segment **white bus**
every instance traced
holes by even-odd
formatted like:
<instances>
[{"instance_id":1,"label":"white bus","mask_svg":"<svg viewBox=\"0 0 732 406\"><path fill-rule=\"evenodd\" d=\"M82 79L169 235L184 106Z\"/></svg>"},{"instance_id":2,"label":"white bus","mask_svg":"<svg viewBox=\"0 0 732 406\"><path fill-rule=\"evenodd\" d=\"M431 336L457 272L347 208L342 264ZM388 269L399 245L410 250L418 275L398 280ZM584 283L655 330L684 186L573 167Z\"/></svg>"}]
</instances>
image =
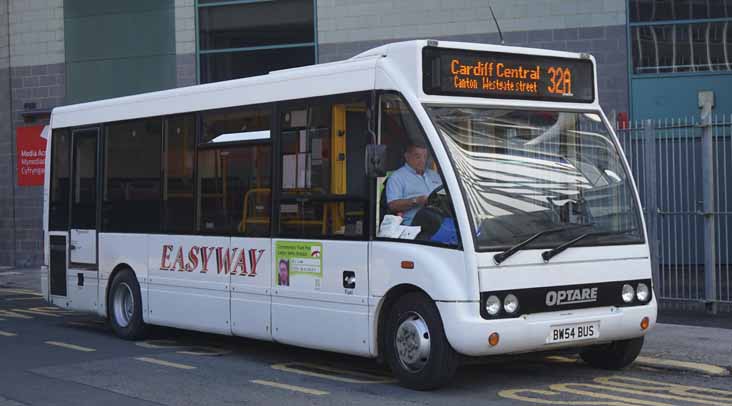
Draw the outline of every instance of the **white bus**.
<instances>
[{"instance_id":1,"label":"white bus","mask_svg":"<svg viewBox=\"0 0 732 406\"><path fill-rule=\"evenodd\" d=\"M639 354L645 333L655 324L657 305L652 293L649 250L637 192L617 139L598 102L595 60L588 54L478 44L420 40L385 45L344 61L273 72L267 75L61 107L52 111L46 184L44 294L53 305L105 316L120 338L142 338L146 325L159 325L257 339L384 360L403 385L421 390L447 384L459 363L467 357L574 349L591 365L604 368L625 368Z\"/></svg>"}]
</instances>

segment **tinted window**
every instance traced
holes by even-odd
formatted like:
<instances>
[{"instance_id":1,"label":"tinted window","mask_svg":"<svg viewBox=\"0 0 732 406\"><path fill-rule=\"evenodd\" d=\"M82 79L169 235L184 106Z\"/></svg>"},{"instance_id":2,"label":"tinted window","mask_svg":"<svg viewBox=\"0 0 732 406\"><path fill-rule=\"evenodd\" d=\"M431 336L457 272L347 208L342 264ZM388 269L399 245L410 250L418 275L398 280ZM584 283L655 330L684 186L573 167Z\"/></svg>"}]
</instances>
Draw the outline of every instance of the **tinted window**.
<instances>
[{"instance_id":1,"label":"tinted window","mask_svg":"<svg viewBox=\"0 0 732 406\"><path fill-rule=\"evenodd\" d=\"M169 232L190 233L194 232L194 190L195 186L193 173L194 167L195 139L195 116L189 115L169 118L166 121L166 128L163 146L164 165L163 188L162 194L163 202L163 230Z\"/></svg>"},{"instance_id":2,"label":"tinted window","mask_svg":"<svg viewBox=\"0 0 732 406\"><path fill-rule=\"evenodd\" d=\"M630 0L629 5L629 13L631 22L644 22L655 21L680 20L732 17L732 2L729 0Z\"/></svg>"},{"instance_id":3,"label":"tinted window","mask_svg":"<svg viewBox=\"0 0 732 406\"><path fill-rule=\"evenodd\" d=\"M108 232L155 232L160 230L160 198L162 118L152 118L111 124L106 127L104 163L102 229Z\"/></svg>"},{"instance_id":4,"label":"tinted window","mask_svg":"<svg viewBox=\"0 0 732 406\"><path fill-rule=\"evenodd\" d=\"M223 148L207 148L199 150L198 160L199 196L200 202L199 231L221 234L239 234L255 236L264 236L269 235L271 186L271 151L269 143L252 145L231 146Z\"/></svg>"},{"instance_id":5,"label":"tinted window","mask_svg":"<svg viewBox=\"0 0 732 406\"><path fill-rule=\"evenodd\" d=\"M97 223L97 151L98 129L73 131L73 159L74 165L73 169L71 223L71 229L96 229Z\"/></svg>"},{"instance_id":6,"label":"tinted window","mask_svg":"<svg viewBox=\"0 0 732 406\"><path fill-rule=\"evenodd\" d=\"M713 23L677 24L645 26L636 26L631 28L631 41L633 53L633 66L635 74L652 73L722 71L729 71L732 64L732 29L729 23L716 22Z\"/></svg>"},{"instance_id":7,"label":"tinted window","mask_svg":"<svg viewBox=\"0 0 732 406\"><path fill-rule=\"evenodd\" d=\"M206 112L201 114L202 125L201 143L220 144L233 142L252 141L258 139L269 139L269 132L271 116L271 106L257 106L253 107L226 109Z\"/></svg>"},{"instance_id":8,"label":"tinted window","mask_svg":"<svg viewBox=\"0 0 732 406\"><path fill-rule=\"evenodd\" d=\"M70 173L70 131L65 130L54 130L52 136L51 161L50 201L49 210L49 230L65 230L68 228Z\"/></svg>"},{"instance_id":9,"label":"tinted window","mask_svg":"<svg viewBox=\"0 0 732 406\"><path fill-rule=\"evenodd\" d=\"M364 237L367 231L368 195L367 190L368 180L365 175L364 164L365 145L369 142L366 117L367 99L361 96L340 98L336 100L323 98L301 103L290 103L283 105L280 118L282 127L280 140L281 190L279 205L279 230L282 235L312 237L321 235L330 236Z\"/></svg>"},{"instance_id":10,"label":"tinted window","mask_svg":"<svg viewBox=\"0 0 732 406\"><path fill-rule=\"evenodd\" d=\"M200 66L201 82L205 83L266 74L272 71L315 64L315 49L312 45L292 48L259 50L255 51L201 54Z\"/></svg>"},{"instance_id":11,"label":"tinted window","mask_svg":"<svg viewBox=\"0 0 732 406\"><path fill-rule=\"evenodd\" d=\"M203 50L263 46L314 42L313 0L279 0L275 2L262 2L211 7L200 7L199 14L200 48Z\"/></svg>"},{"instance_id":12,"label":"tinted window","mask_svg":"<svg viewBox=\"0 0 732 406\"><path fill-rule=\"evenodd\" d=\"M315 63L315 45L314 0L243 1L236 4L207 0L198 1L198 42L200 46L199 61L201 82L205 83L266 74L271 71L308 65Z\"/></svg>"}]
</instances>

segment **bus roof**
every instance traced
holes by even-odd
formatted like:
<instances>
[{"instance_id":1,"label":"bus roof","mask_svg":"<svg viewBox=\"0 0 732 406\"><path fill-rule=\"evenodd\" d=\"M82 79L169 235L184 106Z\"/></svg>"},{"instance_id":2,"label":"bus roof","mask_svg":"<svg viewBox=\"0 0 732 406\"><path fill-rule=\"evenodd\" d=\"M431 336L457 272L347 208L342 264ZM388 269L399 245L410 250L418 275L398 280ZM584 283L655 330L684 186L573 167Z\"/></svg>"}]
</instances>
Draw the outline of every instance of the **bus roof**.
<instances>
[{"instance_id":1,"label":"bus roof","mask_svg":"<svg viewBox=\"0 0 732 406\"><path fill-rule=\"evenodd\" d=\"M192 112L238 106L370 90L374 88L376 80L376 69L379 64L389 65L386 70L391 71L396 89L412 92L420 98L438 101L443 97L432 97L422 92L421 59L420 52L426 46L473 51L495 52L499 53L579 59L592 59L585 54L497 45L429 40L416 40L392 43L371 49L346 60L335 62L274 71L264 75L127 96L53 108L51 120L51 128L74 127L139 118Z\"/></svg>"}]
</instances>

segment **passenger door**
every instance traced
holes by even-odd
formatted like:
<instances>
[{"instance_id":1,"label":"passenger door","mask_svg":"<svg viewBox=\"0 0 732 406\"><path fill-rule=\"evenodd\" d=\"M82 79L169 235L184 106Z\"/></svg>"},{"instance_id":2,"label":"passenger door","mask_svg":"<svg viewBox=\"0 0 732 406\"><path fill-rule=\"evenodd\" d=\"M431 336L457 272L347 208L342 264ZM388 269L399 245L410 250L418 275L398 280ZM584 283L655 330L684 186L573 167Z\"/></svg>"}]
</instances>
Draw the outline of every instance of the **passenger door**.
<instances>
[{"instance_id":1,"label":"passenger door","mask_svg":"<svg viewBox=\"0 0 732 406\"><path fill-rule=\"evenodd\" d=\"M272 268L273 272L272 317L273 336L276 341L307 347L363 355L369 355L368 282L368 227L369 199L363 158L369 138L366 118L367 96L356 95L334 98L322 98L282 104L278 116L280 126L276 156L275 231L277 237L272 242Z\"/></svg>"},{"instance_id":2,"label":"passenger door","mask_svg":"<svg viewBox=\"0 0 732 406\"><path fill-rule=\"evenodd\" d=\"M98 303L98 260L97 256L98 238L98 173L99 167L97 158L98 154L99 128L86 128L72 131L72 153L71 166L72 170L70 220L68 251L69 265L66 275L67 297L59 303L55 303L67 308L84 311L95 309Z\"/></svg>"},{"instance_id":3,"label":"passenger door","mask_svg":"<svg viewBox=\"0 0 732 406\"><path fill-rule=\"evenodd\" d=\"M71 265L96 266L97 262L97 160L98 128L74 130L72 136L72 173L71 218L69 252Z\"/></svg>"}]
</instances>

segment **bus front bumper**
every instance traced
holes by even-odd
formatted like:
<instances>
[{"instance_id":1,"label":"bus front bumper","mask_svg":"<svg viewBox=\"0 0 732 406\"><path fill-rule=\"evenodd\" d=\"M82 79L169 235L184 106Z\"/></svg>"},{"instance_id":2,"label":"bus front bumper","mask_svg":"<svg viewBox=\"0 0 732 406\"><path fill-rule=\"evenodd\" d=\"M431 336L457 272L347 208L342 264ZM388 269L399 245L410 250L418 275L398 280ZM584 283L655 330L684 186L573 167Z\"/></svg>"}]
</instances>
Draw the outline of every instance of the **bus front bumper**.
<instances>
[{"instance_id":1,"label":"bus front bumper","mask_svg":"<svg viewBox=\"0 0 732 406\"><path fill-rule=\"evenodd\" d=\"M655 297L648 305L625 307L603 307L533 314L509 319L486 320L480 316L478 302L436 302L441 316L448 341L456 352L469 356L480 356L552 350L586 346L639 337L645 335L656 324L657 306ZM572 325L592 322L599 323L599 333L596 338L549 344L548 339L554 327ZM494 333L499 333L499 343L493 347L489 343L489 336ZM641 327L641 322L645 317L649 317L649 325L644 331Z\"/></svg>"}]
</instances>

